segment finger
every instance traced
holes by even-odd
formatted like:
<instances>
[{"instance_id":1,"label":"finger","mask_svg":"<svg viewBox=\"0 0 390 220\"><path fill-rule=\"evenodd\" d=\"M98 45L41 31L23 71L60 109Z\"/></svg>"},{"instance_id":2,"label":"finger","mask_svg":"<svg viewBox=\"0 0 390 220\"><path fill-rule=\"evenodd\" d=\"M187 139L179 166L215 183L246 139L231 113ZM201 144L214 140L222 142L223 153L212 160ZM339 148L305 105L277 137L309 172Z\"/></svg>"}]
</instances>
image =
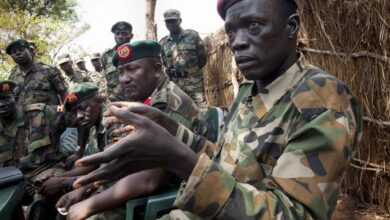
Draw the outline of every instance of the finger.
<instances>
[{"instance_id":1,"label":"finger","mask_svg":"<svg viewBox=\"0 0 390 220\"><path fill-rule=\"evenodd\" d=\"M79 167L94 166L98 166L103 163L105 163L111 160L112 156L111 156L109 151L108 150L106 151L97 153L92 155L86 156L80 159L75 162L75 167Z\"/></svg>"},{"instance_id":2,"label":"finger","mask_svg":"<svg viewBox=\"0 0 390 220\"><path fill-rule=\"evenodd\" d=\"M122 109L115 106L109 106L110 110L114 116L124 123L127 124L134 125L134 127L141 127L143 121L143 117L137 115L127 110Z\"/></svg>"},{"instance_id":3,"label":"finger","mask_svg":"<svg viewBox=\"0 0 390 220\"><path fill-rule=\"evenodd\" d=\"M134 130L134 126L130 125L127 125L127 126L120 128L116 129L112 132L114 132L114 134L119 135L117 134L129 133Z\"/></svg>"},{"instance_id":4,"label":"finger","mask_svg":"<svg viewBox=\"0 0 390 220\"><path fill-rule=\"evenodd\" d=\"M69 210L70 206L74 205L73 204L73 201L71 199L67 199L66 202L63 207L64 208L67 210Z\"/></svg>"},{"instance_id":5,"label":"finger","mask_svg":"<svg viewBox=\"0 0 390 220\"><path fill-rule=\"evenodd\" d=\"M119 119L114 116L110 116L108 117L104 117L102 124L107 127L108 126L114 124L122 124L122 123Z\"/></svg>"},{"instance_id":6,"label":"finger","mask_svg":"<svg viewBox=\"0 0 390 220\"><path fill-rule=\"evenodd\" d=\"M60 208L64 207L64 206L66 203L66 198L65 200L66 195L65 195L61 197L57 202L55 206L58 208Z\"/></svg>"},{"instance_id":7,"label":"finger","mask_svg":"<svg viewBox=\"0 0 390 220\"><path fill-rule=\"evenodd\" d=\"M118 101L116 102L112 102L108 104L108 107L113 106L115 106L119 108L123 108L121 107L128 108L130 106L135 105L133 104L138 102L130 102L122 101Z\"/></svg>"}]
</instances>

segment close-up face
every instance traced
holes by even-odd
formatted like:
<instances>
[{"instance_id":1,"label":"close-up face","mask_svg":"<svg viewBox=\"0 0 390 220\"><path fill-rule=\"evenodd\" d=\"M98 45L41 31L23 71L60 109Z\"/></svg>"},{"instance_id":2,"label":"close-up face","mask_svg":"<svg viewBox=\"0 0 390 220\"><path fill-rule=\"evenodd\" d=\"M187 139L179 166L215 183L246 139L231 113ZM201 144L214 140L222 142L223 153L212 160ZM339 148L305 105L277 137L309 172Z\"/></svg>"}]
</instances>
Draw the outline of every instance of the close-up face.
<instances>
[{"instance_id":1,"label":"close-up face","mask_svg":"<svg viewBox=\"0 0 390 220\"><path fill-rule=\"evenodd\" d=\"M85 61L80 61L82 62L78 62L77 65L79 69L84 70L86 69Z\"/></svg>"},{"instance_id":2,"label":"close-up face","mask_svg":"<svg viewBox=\"0 0 390 220\"><path fill-rule=\"evenodd\" d=\"M16 103L14 95L12 93L8 93L0 96L0 118L7 118L13 115L16 111Z\"/></svg>"},{"instance_id":3,"label":"close-up face","mask_svg":"<svg viewBox=\"0 0 390 220\"><path fill-rule=\"evenodd\" d=\"M97 59L92 59L91 61L92 65L96 71L100 71L102 70L102 66L101 59L99 58L95 58Z\"/></svg>"},{"instance_id":4,"label":"close-up face","mask_svg":"<svg viewBox=\"0 0 390 220\"><path fill-rule=\"evenodd\" d=\"M272 0L243 0L233 5L226 10L225 29L228 35L230 46L235 58L238 67L245 77L250 80L266 80L281 72L281 67L283 67L290 52L287 48L291 48L291 39L289 39L290 33L287 23L287 17L285 20L281 14L276 3Z\"/></svg>"},{"instance_id":5,"label":"close-up face","mask_svg":"<svg viewBox=\"0 0 390 220\"><path fill-rule=\"evenodd\" d=\"M167 28L170 33L176 33L180 32L181 28L181 19L167 19L169 20L165 20L165 24Z\"/></svg>"},{"instance_id":6,"label":"close-up face","mask_svg":"<svg viewBox=\"0 0 390 220\"><path fill-rule=\"evenodd\" d=\"M101 117L101 112L96 110L101 108L97 107L98 104L96 100L96 97L92 97L85 100L76 106L71 109L75 113L78 127L79 126L89 128L96 124L99 120Z\"/></svg>"},{"instance_id":7,"label":"close-up face","mask_svg":"<svg viewBox=\"0 0 390 220\"><path fill-rule=\"evenodd\" d=\"M117 45L121 45L125 43L129 43L131 40L133 36L133 35L130 30L127 30L119 29L114 32L114 38Z\"/></svg>"},{"instance_id":8,"label":"close-up face","mask_svg":"<svg viewBox=\"0 0 390 220\"><path fill-rule=\"evenodd\" d=\"M70 61L63 63L60 64L60 68L66 73L69 73L73 71L73 65L72 67L73 63Z\"/></svg>"},{"instance_id":9,"label":"close-up face","mask_svg":"<svg viewBox=\"0 0 390 220\"><path fill-rule=\"evenodd\" d=\"M128 101L137 101L142 102L148 98L153 92L156 86L156 75L158 72L158 68L156 68L156 64L152 62L153 58L143 58L118 66L119 78L120 84L124 95Z\"/></svg>"},{"instance_id":10,"label":"close-up face","mask_svg":"<svg viewBox=\"0 0 390 220\"><path fill-rule=\"evenodd\" d=\"M10 50L10 54L15 63L19 64L17 65L22 65L31 63L33 59L33 58L29 49L22 46L15 46Z\"/></svg>"}]
</instances>

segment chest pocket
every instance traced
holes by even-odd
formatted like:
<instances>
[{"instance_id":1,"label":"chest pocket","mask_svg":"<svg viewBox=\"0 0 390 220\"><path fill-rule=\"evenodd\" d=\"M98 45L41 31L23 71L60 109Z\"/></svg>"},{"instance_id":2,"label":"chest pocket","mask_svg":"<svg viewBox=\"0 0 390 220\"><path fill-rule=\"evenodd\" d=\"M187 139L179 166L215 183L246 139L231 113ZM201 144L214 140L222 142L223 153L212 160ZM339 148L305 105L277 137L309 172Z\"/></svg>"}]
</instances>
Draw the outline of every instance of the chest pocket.
<instances>
[{"instance_id":1,"label":"chest pocket","mask_svg":"<svg viewBox=\"0 0 390 220\"><path fill-rule=\"evenodd\" d=\"M24 109L27 115L29 128L29 138L30 142L28 146L28 151L31 152L38 148L49 145L51 144L49 131L47 119L45 111L45 104L43 103L38 103L34 104L28 105Z\"/></svg>"}]
</instances>

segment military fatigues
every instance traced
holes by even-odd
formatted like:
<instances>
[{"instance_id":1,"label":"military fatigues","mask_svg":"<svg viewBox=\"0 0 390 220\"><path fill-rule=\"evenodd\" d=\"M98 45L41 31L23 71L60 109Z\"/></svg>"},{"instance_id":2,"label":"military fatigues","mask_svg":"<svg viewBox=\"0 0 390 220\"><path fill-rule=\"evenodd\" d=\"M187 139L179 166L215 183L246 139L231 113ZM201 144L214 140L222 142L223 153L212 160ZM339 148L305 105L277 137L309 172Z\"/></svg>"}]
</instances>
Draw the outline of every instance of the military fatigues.
<instances>
[{"instance_id":1,"label":"military fatigues","mask_svg":"<svg viewBox=\"0 0 390 220\"><path fill-rule=\"evenodd\" d=\"M70 88L74 86L75 83L90 82L92 82L92 80L89 76L88 77L86 72L78 69L74 69L74 73L71 75L66 75L64 76L65 80L69 85Z\"/></svg>"},{"instance_id":2,"label":"military fatigues","mask_svg":"<svg viewBox=\"0 0 390 220\"><path fill-rule=\"evenodd\" d=\"M114 102L115 101L121 101L125 100L124 96L121 90L119 82L119 75L117 69L113 64L112 61L113 54L116 53L116 47L114 47L103 54L101 58L102 65L104 69L106 81L107 81L107 90L108 96L110 101Z\"/></svg>"},{"instance_id":3,"label":"military fatigues","mask_svg":"<svg viewBox=\"0 0 390 220\"><path fill-rule=\"evenodd\" d=\"M257 93L253 82L247 82L243 84L225 120L225 130L218 149L210 160L215 145L203 141L204 145L197 144L202 142L188 130L180 127L177 135L197 152L202 153L185 187L175 202L176 206L203 218L230 219L329 219L335 207L343 175L362 135L362 116L356 100L345 85L334 77L314 67L305 65L303 57L283 74L269 85ZM196 219L194 215L177 210L162 219Z\"/></svg>"},{"instance_id":4,"label":"military fatigues","mask_svg":"<svg viewBox=\"0 0 390 220\"><path fill-rule=\"evenodd\" d=\"M160 43L162 47L162 58L167 71L167 73L171 80L175 83L194 100L198 107L203 108L207 106L205 95L203 80L204 80L203 73L201 69L205 64L207 60L207 55L202 41L198 33L193 30L182 30L179 39L176 41L169 35L160 40Z\"/></svg>"},{"instance_id":5,"label":"military fatigues","mask_svg":"<svg viewBox=\"0 0 390 220\"><path fill-rule=\"evenodd\" d=\"M105 96L107 96L107 81L105 77L101 74L95 71L90 71L89 73L89 77L91 81L92 82L96 84L99 88L99 94Z\"/></svg>"}]
</instances>

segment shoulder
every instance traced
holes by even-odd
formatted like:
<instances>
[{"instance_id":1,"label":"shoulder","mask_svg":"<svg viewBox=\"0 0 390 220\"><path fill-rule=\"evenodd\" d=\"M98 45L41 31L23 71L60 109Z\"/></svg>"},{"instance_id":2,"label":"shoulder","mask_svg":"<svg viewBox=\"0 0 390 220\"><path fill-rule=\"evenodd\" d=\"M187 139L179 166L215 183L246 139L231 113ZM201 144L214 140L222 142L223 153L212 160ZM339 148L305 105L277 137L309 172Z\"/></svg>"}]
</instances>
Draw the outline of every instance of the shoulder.
<instances>
[{"instance_id":1,"label":"shoulder","mask_svg":"<svg viewBox=\"0 0 390 220\"><path fill-rule=\"evenodd\" d=\"M14 66L11 70L9 75L9 79L13 77L13 76L19 72L20 72L19 69L19 67L18 66Z\"/></svg>"},{"instance_id":2,"label":"shoulder","mask_svg":"<svg viewBox=\"0 0 390 220\"><path fill-rule=\"evenodd\" d=\"M111 54L114 50L114 48L107 48L107 49L103 51L102 56L103 57L104 56L111 55Z\"/></svg>"},{"instance_id":3,"label":"shoulder","mask_svg":"<svg viewBox=\"0 0 390 220\"><path fill-rule=\"evenodd\" d=\"M166 35L166 36L162 38L159 42L161 45L165 44L168 40L169 36L170 35Z\"/></svg>"},{"instance_id":4,"label":"shoulder","mask_svg":"<svg viewBox=\"0 0 390 220\"><path fill-rule=\"evenodd\" d=\"M352 108L357 108L356 99L348 88L341 80L320 69L312 66L308 71L312 71L312 73L305 76L304 79L294 90L291 97L293 103L301 114L310 118L325 111L330 110L340 113L345 114Z\"/></svg>"},{"instance_id":5,"label":"shoulder","mask_svg":"<svg viewBox=\"0 0 390 220\"><path fill-rule=\"evenodd\" d=\"M35 65L38 70L46 72L50 75L55 76L56 76L60 75L60 71L59 70L56 66L50 65L46 63L42 62L37 62Z\"/></svg>"},{"instance_id":6,"label":"shoulder","mask_svg":"<svg viewBox=\"0 0 390 220\"><path fill-rule=\"evenodd\" d=\"M196 31L191 29L187 29L183 31L184 33L185 34L193 36L199 36L199 33Z\"/></svg>"}]
</instances>

